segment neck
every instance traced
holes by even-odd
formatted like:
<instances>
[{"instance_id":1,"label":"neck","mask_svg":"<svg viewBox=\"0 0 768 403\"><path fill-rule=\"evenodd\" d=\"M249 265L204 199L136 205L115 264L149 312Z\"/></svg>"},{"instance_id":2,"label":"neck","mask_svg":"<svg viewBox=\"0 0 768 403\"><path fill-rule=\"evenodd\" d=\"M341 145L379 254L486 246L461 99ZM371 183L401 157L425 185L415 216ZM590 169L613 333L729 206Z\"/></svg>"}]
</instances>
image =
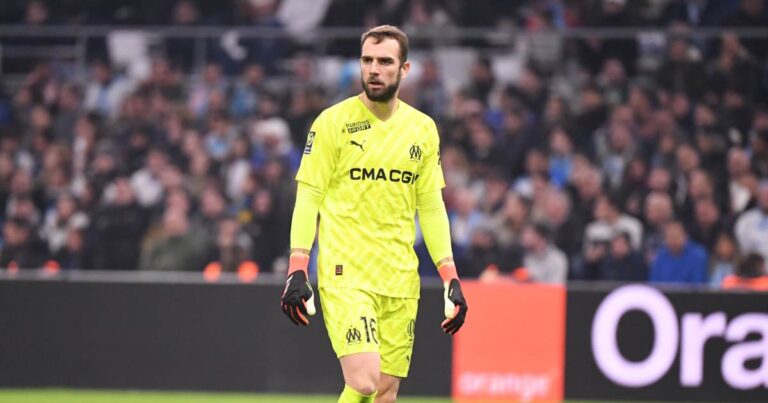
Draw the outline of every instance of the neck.
<instances>
[{"instance_id":1,"label":"neck","mask_svg":"<svg viewBox=\"0 0 768 403\"><path fill-rule=\"evenodd\" d=\"M362 101L366 106L379 120L384 121L388 120L395 112L399 106L399 101L396 94L390 100L383 102L377 102L370 100L364 92L359 95L359 96Z\"/></svg>"}]
</instances>

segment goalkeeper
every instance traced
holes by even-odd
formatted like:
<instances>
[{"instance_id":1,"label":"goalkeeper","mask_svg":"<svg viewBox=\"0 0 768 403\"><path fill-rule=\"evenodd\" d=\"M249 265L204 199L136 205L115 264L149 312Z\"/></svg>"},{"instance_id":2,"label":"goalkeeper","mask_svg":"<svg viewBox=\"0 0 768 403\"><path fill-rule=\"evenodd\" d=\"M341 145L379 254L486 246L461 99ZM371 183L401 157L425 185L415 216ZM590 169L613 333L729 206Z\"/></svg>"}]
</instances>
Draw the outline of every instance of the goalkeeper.
<instances>
[{"instance_id":1,"label":"goalkeeper","mask_svg":"<svg viewBox=\"0 0 768 403\"><path fill-rule=\"evenodd\" d=\"M317 117L309 133L297 175L298 189L291 230L291 253L286 287L281 300L282 309L295 324L307 326L314 311L314 297L306 274L319 212L319 289L326 327L333 347L340 361L346 385L338 402L394 402L401 379L407 376L411 359L420 286L417 258L413 248L415 237L415 215L417 211L426 244L445 286L446 316L441 328L448 334L455 334L464 322L467 310L452 257L448 219L440 190L445 186L439 159L439 136L433 119L398 99L400 81L408 75L410 64L407 60L408 38L402 31L392 26L379 26L362 34L360 63L363 92L326 109Z\"/></svg>"}]
</instances>

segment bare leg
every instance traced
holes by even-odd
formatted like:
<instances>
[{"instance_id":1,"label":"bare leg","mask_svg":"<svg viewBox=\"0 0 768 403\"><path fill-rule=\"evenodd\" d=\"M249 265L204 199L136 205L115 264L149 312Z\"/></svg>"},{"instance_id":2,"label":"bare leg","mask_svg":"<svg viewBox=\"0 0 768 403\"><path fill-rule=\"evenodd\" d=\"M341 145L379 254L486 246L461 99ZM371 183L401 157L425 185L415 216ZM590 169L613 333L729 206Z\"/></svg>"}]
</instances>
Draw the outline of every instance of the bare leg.
<instances>
[{"instance_id":1,"label":"bare leg","mask_svg":"<svg viewBox=\"0 0 768 403\"><path fill-rule=\"evenodd\" d=\"M380 369L380 358L379 353L369 352L364 352L347 355L340 358L345 384L359 393L363 395L371 395L377 391L377 384L379 383Z\"/></svg>"},{"instance_id":2,"label":"bare leg","mask_svg":"<svg viewBox=\"0 0 768 403\"><path fill-rule=\"evenodd\" d=\"M381 373L379 379L377 390L377 395L374 403L393 403L396 401L397 393L399 389L401 378L390 375L389 374Z\"/></svg>"}]
</instances>

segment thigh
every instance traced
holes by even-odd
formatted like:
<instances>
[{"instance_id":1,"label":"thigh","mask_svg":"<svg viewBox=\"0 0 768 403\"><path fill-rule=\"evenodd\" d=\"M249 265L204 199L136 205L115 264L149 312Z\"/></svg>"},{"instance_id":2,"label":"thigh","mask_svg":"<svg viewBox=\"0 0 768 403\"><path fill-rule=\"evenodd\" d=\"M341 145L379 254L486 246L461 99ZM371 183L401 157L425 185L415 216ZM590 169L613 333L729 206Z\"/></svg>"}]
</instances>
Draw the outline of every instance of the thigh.
<instances>
[{"instance_id":1,"label":"thigh","mask_svg":"<svg viewBox=\"0 0 768 403\"><path fill-rule=\"evenodd\" d=\"M379 340L377 328L379 303L377 295L363 290L348 288L320 288L320 299L326 328L335 353L339 358L347 355L364 352L379 353Z\"/></svg>"},{"instance_id":2,"label":"thigh","mask_svg":"<svg viewBox=\"0 0 768 403\"><path fill-rule=\"evenodd\" d=\"M410 365L414 339L415 322L417 314L418 300L409 298L401 298L383 297L382 306L378 323L380 339L381 372L400 378L407 377Z\"/></svg>"}]
</instances>

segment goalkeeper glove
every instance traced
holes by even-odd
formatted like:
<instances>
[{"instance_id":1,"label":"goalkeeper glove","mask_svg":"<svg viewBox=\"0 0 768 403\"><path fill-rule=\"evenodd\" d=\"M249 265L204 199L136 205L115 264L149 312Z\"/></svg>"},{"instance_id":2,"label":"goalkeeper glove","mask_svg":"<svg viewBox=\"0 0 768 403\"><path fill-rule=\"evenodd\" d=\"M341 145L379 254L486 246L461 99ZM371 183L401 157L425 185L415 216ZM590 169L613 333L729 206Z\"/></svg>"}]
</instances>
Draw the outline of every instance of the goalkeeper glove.
<instances>
[{"instance_id":1,"label":"goalkeeper glove","mask_svg":"<svg viewBox=\"0 0 768 403\"><path fill-rule=\"evenodd\" d=\"M301 253L293 253L290 257L288 275L285 288L281 300L281 306L283 311L294 324L304 326L309 324L308 316L314 315L316 312L314 302L314 294L307 277L307 270L309 259L308 255Z\"/></svg>"},{"instance_id":2,"label":"goalkeeper glove","mask_svg":"<svg viewBox=\"0 0 768 403\"><path fill-rule=\"evenodd\" d=\"M444 332L451 335L455 334L461 328L465 321L468 308L467 304L462 292L455 265L452 261L442 264L438 270L444 284L444 302L445 300L444 313L446 318L441 325Z\"/></svg>"}]
</instances>

